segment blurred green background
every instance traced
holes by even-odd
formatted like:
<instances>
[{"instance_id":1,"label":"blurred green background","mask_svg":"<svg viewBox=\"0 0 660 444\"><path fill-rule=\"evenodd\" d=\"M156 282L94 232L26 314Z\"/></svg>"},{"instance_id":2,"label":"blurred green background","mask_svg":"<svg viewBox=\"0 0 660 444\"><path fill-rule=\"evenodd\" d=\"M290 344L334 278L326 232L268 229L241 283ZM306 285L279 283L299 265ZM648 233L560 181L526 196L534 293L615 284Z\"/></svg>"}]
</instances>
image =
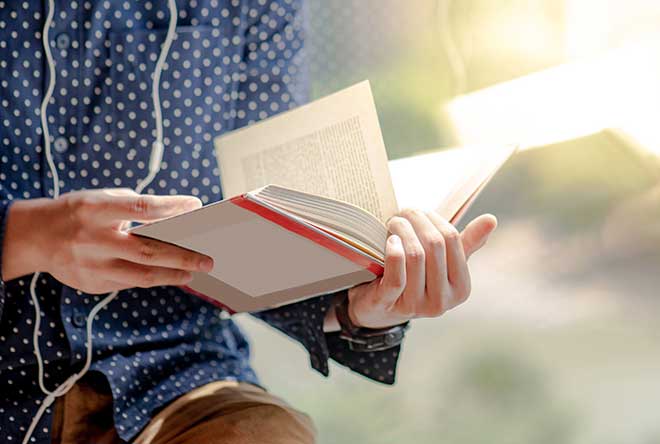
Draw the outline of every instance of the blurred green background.
<instances>
[{"instance_id":1,"label":"blurred green background","mask_svg":"<svg viewBox=\"0 0 660 444\"><path fill-rule=\"evenodd\" d=\"M266 386L312 416L320 430L320 443L594 443L660 443L660 297L660 205L658 148L640 143L626 131L599 129L590 134L523 151L508 164L469 213L493 212L501 224L487 247L472 258L473 294L465 305L436 320L418 320L407 337L399 366L396 386L380 386L334 365L328 380L310 370L306 353L287 339L246 316L239 319L252 338L256 367ZM660 2L638 0L498 0L417 1L375 0L308 1L308 46L313 96L318 97L368 77L371 82L390 159L461 144L445 106L457 97L572 61L604 53L660 25ZM603 91L603 103L616 90Z\"/></svg>"}]
</instances>

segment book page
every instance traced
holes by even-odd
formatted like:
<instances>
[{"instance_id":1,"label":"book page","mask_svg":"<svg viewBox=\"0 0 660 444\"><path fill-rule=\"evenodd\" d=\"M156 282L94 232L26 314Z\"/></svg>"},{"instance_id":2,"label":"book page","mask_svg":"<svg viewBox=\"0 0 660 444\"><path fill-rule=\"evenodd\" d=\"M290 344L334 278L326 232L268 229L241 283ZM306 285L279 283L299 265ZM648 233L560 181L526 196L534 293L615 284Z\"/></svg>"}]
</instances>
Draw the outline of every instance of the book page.
<instances>
[{"instance_id":1,"label":"book page","mask_svg":"<svg viewBox=\"0 0 660 444\"><path fill-rule=\"evenodd\" d=\"M436 211L445 218L455 223L488 182L516 150L514 145L484 145L449 149L390 161L389 168L397 200L401 208L416 208L428 211L432 210Z\"/></svg>"},{"instance_id":2,"label":"book page","mask_svg":"<svg viewBox=\"0 0 660 444\"><path fill-rule=\"evenodd\" d=\"M366 81L298 108L217 138L215 144L220 170L224 196L231 197L248 192L269 184L275 184L305 192L351 203L364 209L384 222L397 211L396 200L390 179L386 153L369 83Z\"/></svg>"},{"instance_id":3,"label":"book page","mask_svg":"<svg viewBox=\"0 0 660 444\"><path fill-rule=\"evenodd\" d=\"M389 167L395 192L400 209L409 208L418 208L426 211L436 209L448 198L450 193L462 179L470 163L471 156L459 147L435 152L411 156L390 161Z\"/></svg>"}]
</instances>

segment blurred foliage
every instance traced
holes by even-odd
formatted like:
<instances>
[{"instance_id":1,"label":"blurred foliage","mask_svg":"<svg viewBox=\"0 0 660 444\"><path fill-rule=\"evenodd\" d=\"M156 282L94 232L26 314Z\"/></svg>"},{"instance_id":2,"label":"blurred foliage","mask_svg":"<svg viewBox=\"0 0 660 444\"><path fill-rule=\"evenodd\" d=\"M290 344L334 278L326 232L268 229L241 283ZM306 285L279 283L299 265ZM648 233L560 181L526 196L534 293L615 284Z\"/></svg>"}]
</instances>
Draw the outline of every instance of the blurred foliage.
<instances>
[{"instance_id":1,"label":"blurred foliage","mask_svg":"<svg viewBox=\"0 0 660 444\"><path fill-rule=\"evenodd\" d=\"M310 28L308 40L311 77L312 97L319 97L364 79L371 81L382 127L385 144L392 159L404 156L423 149L451 146L456 144L450 124L442 113L442 105L454 97L458 81L449 64L447 35L439 12L446 0L417 0L413 9L395 0L342 0L330 3L315 0L308 2ZM484 0L452 1L447 21L449 34L466 68L464 83L467 92L475 90L559 63L563 55L562 30L557 24L564 6L553 0L506 0L495 2Z\"/></svg>"},{"instance_id":2,"label":"blurred foliage","mask_svg":"<svg viewBox=\"0 0 660 444\"><path fill-rule=\"evenodd\" d=\"M433 75L434 70L428 70L421 74L416 71L414 61L416 56L410 56L410 62L396 64L375 74L372 78L374 85L374 92L378 105L378 112L390 160L404 157L420 149L435 146L448 146L454 142L448 129L441 131L439 124L438 102L447 92L448 86L439 82ZM416 75L416 82L412 84L401 80L411 78Z\"/></svg>"},{"instance_id":3,"label":"blurred foliage","mask_svg":"<svg viewBox=\"0 0 660 444\"><path fill-rule=\"evenodd\" d=\"M466 93L483 88L561 63L565 57L563 20L566 6L565 2L553 0L505 0L494 2L490 0L453 0L451 4L451 24L455 40L466 66ZM436 46L436 50L447 51L443 47ZM439 0L440 5L447 0Z\"/></svg>"},{"instance_id":4,"label":"blurred foliage","mask_svg":"<svg viewBox=\"0 0 660 444\"><path fill-rule=\"evenodd\" d=\"M495 211L504 221L508 219L531 218L547 230L552 230L554 236L564 237L591 231L601 226L613 208L640 195L660 182L660 164L656 158L625 145L609 130L600 133L517 154L482 194L466 219L481 211Z\"/></svg>"},{"instance_id":5,"label":"blurred foliage","mask_svg":"<svg viewBox=\"0 0 660 444\"><path fill-rule=\"evenodd\" d=\"M505 349L479 351L471 355L467 353L447 394L439 401L436 414L439 419L437 434L448 442L459 442L464 444L483 443L484 437L488 436L491 443L523 444L530 443L543 444L570 443L575 435L575 423L572 415L554 399L548 387L548 377L534 366L524 361L524 354Z\"/></svg>"},{"instance_id":6,"label":"blurred foliage","mask_svg":"<svg viewBox=\"0 0 660 444\"><path fill-rule=\"evenodd\" d=\"M660 400L660 333L657 322L657 277L658 261L637 255L624 259L630 274L617 274L602 257L612 253L595 242L611 213L634 201L660 180L658 161L638 152L609 131L518 154L491 183L465 219L485 211L496 213L501 223L487 250L472 259L474 293L468 305L432 324L416 323L406 343L396 387L383 387L333 366L331 379L327 381L308 369L306 353L286 340L257 326L249 326L255 337L255 363L267 386L313 416L321 433L320 443L400 444L461 443L523 444L622 443L660 444L660 431L657 426L657 404ZM467 72L460 83L449 65L438 9L444 1L418 0L413 4L394 0L309 0L309 50L313 98L324 95L364 79L370 79L390 159L456 144L443 106L455 96L457 84L464 83L466 93L567 61L565 7L574 0L453 0L449 16L450 30ZM566 279L566 268L580 275L581 279ZM637 213L660 203L650 199ZM629 231L642 231L630 220ZM630 237L624 229L621 235L626 243ZM508 316L496 318L496 308ZM629 9L622 0L619 9ZM492 322L486 326L480 315ZM639 294L652 295L641 301Z\"/></svg>"},{"instance_id":7,"label":"blurred foliage","mask_svg":"<svg viewBox=\"0 0 660 444\"><path fill-rule=\"evenodd\" d=\"M360 2L343 1L332 3L309 1L310 18L309 49L312 97L319 97L365 79L370 80L378 111L384 138L390 158L397 158L425 148L451 145L453 141L449 127L438 126L438 105L448 100L451 96L453 86L445 55L438 49L437 2L433 0L419 0L413 8L403 8L401 3L395 0L371 0Z\"/></svg>"}]
</instances>

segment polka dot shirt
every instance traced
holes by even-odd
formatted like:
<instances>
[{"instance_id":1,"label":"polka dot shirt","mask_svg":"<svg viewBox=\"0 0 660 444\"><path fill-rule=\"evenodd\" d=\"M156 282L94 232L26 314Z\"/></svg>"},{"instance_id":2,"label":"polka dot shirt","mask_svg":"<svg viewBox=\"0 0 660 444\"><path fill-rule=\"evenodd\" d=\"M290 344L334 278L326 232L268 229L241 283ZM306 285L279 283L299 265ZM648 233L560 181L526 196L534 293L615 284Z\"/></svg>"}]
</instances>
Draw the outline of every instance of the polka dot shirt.
<instances>
[{"instance_id":1,"label":"polka dot shirt","mask_svg":"<svg viewBox=\"0 0 660 444\"><path fill-rule=\"evenodd\" d=\"M166 148L161 171L146 192L153 194L190 194L208 203L222 198L212 138L290 108L306 99L305 51L303 44L304 12L299 0L178 0L178 29L160 82ZM166 0L57 0L49 43L56 64L56 86L47 111L54 159L63 192L104 187L134 187L147 173L150 148L155 136L151 92L152 73L170 20ZM125 290L95 318L93 370L107 378L113 394L115 423L121 438L129 442L159 409L177 397L210 381L231 379L259 383L249 363L249 345L239 328L220 310L176 287ZM42 0L0 0L0 246L8 209L14 200L53 196L52 177L45 160L39 109L48 81L41 31L47 12ZM43 397L37 383L37 368L32 346L33 308L29 295L30 276L0 283L0 442L20 442ZM84 365L85 318L102 296L83 294L43 274L36 285L43 318L40 342L45 363L45 382L50 390ZM323 334L322 323L332 299L330 295L257 314L261 319L300 342L309 352L312 367L327 375L330 358L378 381L392 384L399 349L375 353L353 353L336 334ZM52 409L48 409L33 436L33 442L49 443Z\"/></svg>"}]
</instances>

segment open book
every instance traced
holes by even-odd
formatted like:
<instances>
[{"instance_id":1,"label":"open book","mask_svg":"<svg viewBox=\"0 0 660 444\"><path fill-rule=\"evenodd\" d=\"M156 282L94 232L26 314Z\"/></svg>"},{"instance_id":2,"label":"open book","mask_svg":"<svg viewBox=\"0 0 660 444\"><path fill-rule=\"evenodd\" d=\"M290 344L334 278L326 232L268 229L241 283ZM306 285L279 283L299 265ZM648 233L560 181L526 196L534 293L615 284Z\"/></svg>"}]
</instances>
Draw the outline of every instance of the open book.
<instances>
[{"instance_id":1,"label":"open book","mask_svg":"<svg viewBox=\"0 0 660 444\"><path fill-rule=\"evenodd\" d=\"M489 180L515 151L510 145L452 149L388 162L369 83L365 81L322 99L215 139L223 191L227 199L188 213L134 228L133 233L161 240L209 255L215 259L215 269L207 274L197 272L188 290L233 311L257 311L336 291L370 281L382 274L387 233L386 221L404 206L436 211L455 224Z\"/></svg>"}]
</instances>

